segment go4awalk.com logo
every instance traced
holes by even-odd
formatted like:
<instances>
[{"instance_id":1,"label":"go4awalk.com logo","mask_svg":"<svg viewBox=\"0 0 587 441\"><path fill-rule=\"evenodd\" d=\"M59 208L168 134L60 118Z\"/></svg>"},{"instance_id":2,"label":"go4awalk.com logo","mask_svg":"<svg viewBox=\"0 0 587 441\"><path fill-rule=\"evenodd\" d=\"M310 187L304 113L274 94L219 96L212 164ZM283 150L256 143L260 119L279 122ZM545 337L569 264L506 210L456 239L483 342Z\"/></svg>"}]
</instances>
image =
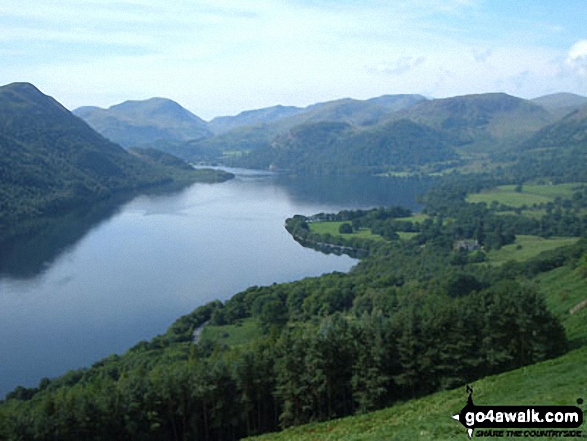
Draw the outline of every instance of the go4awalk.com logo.
<instances>
[{"instance_id":1,"label":"go4awalk.com logo","mask_svg":"<svg viewBox=\"0 0 587 441\"><path fill-rule=\"evenodd\" d=\"M555 437L580 438L584 436L581 430L575 430L583 424L583 412L578 406L478 406L473 403L473 389L467 385L468 398L467 403L459 413L451 417L458 421L467 429L469 438L476 437L531 437L535 438L546 437ZM578 400L578 404L582 404L582 400Z\"/></svg>"}]
</instances>

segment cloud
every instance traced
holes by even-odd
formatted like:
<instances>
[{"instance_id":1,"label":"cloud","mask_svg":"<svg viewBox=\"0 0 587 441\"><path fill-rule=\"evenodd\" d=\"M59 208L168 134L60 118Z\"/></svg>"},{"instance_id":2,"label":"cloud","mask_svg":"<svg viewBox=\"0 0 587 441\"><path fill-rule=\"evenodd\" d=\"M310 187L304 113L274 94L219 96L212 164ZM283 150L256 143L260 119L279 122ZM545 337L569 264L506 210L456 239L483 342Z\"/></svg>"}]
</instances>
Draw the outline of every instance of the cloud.
<instances>
[{"instance_id":1,"label":"cloud","mask_svg":"<svg viewBox=\"0 0 587 441\"><path fill-rule=\"evenodd\" d=\"M566 62L573 70L583 76L587 76L587 40L581 40L576 43L570 48Z\"/></svg>"},{"instance_id":2,"label":"cloud","mask_svg":"<svg viewBox=\"0 0 587 441\"><path fill-rule=\"evenodd\" d=\"M3 0L0 5L0 53L3 62L0 83L28 80L71 107L90 104L106 107L124 100L163 96L175 99L202 117L211 117L279 103L300 106L345 96L364 98L390 93L421 93L438 97L489 91L508 91L534 97L547 89L571 90L577 93L585 93L587 69L587 40L581 40L580 33L573 38L577 43L569 50L568 40L556 45L543 35L537 40L536 24L480 0L399 0L395 1L279 0L273 3L262 0L178 0L171 2L156 0L64 0L37 3L32 0ZM579 32L579 14L575 14Z\"/></svg>"},{"instance_id":3,"label":"cloud","mask_svg":"<svg viewBox=\"0 0 587 441\"><path fill-rule=\"evenodd\" d=\"M383 73L389 75L398 75L398 76L413 70L425 62L425 57L421 56L418 57L406 56L389 63L383 63L374 67L369 67L366 69L370 72L379 73Z\"/></svg>"}]
</instances>

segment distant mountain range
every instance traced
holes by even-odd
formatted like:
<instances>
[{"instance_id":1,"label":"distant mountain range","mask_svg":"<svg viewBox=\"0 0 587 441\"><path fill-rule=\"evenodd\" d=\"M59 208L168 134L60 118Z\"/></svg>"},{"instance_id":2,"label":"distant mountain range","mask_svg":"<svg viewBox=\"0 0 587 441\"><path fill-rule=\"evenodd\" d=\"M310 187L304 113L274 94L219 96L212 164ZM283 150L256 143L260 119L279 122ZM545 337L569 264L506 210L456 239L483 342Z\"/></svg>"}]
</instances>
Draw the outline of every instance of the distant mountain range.
<instances>
[{"instance_id":1,"label":"distant mountain range","mask_svg":"<svg viewBox=\"0 0 587 441\"><path fill-rule=\"evenodd\" d=\"M526 100L502 93L490 93L429 100L420 95L386 95L366 100L344 99L315 104L306 107L278 106L246 111L234 116L217 117L207 123L176 103L161 99L127 102L107 109L81 108L73 111L105 136L117 141L124 146L148 146L168 152L191 161L222 162L232 165L264 168L269 167L316 173L333 172L367 172L397 169L438 161L451 163L464 155L513 151L538 135L540 131L587 104L587 97L562 93ZM328 136L324 133L328 126L332 131ZM384 161L381 152L388 152Z\"/></svg>"},{"instance_id":2,"label":"distant mountain range","mask_svg":"<svg viewBox=\"0 0 587 441\"><path fill-rule=\"evenodd\" d=\"M261 109L245 111L235 116L225 116L214 118L208 123L208 127L216 134L221 134L240 127L272 123L282 120L287 120L284 125L291 127L303 123L323 121L342 122L361 124L372 122L383 116L410 106L426 98L420 95L386 95L362 101L348 98L311 105L305 108L280 105Z\"/></svg>"},{"instance_id":3,"label":"distant mountain range","mask_svg":"<svg viewBox=\"0 0 587 441\"><path fill-rule=\"evenodd\" d=\"M128 190L174 182L189 182L202 178L201 174L181 161L166 154L154 154L147 150L132 153L106 139L52 98L42 93L33 85L26 83L14 83L0 88L0 234L6 227L16 225L18 220L56 213L74 206L106 197L120 190Z\"/></svg>"}]
</instances>

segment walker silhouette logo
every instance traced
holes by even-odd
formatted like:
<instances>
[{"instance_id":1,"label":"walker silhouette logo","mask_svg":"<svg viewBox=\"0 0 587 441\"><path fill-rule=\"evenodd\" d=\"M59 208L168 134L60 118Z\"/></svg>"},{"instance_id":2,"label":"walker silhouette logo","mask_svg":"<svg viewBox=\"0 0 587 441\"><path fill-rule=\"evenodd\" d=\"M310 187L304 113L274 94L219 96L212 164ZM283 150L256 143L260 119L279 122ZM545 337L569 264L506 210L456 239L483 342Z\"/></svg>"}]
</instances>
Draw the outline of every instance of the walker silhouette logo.
<instances>
[{"instance_id":1,"label":"walker silhouette logo","mask_svg":"<svg viewBox=\"0 0 587 441\"><path fill-rule=\"evenodd\" d=\"M475 429L486 429L477 433L475 437L582 437L582 430L566 430L558 431L550 429L571 429L580 427L583 422L583 412L579 407L573 406L478 406L473 403L473 389L467 385L468 398L466 406L457 414L451 417L458 421L468 430L469 439L473 436ZM582 400L577 400L580 405Z\"/></svg>"}]
</instances>

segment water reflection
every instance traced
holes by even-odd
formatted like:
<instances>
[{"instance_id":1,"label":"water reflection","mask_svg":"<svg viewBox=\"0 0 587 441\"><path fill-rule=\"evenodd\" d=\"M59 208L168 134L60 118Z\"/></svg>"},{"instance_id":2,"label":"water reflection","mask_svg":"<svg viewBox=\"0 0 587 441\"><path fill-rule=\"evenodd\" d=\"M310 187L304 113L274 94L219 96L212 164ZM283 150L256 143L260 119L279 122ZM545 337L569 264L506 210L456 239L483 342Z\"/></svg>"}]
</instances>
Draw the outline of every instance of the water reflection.
<instances>
[{"instance_id":1,"label":"water reflection","mask_svg":"<svg viewBox=\"0 0 587 441\"><path fill-rule=\"evenodd\" d=\"M421 205L417 201L417 196L424 194L431 184L431 180L427 178L391 178L371 176L299 176L277 175L276 183L287 189L289 196L296 200L306 203L334 205L339 206L343 209L366 208L394 205L399 205L417 211L421 209Z\"/></svg>"},{"instance_id":2,"label":"water reflection","mask_svg":"<svg viewBox=\"0 0 587 441\"><path fill-rule=\"evenodd\" d=\"M115 214L125 202L129 201L133 197L129 195L113 198L93 205L83 206L62 215L49 218L41 218L22 227L24 231L31 231L27 233L22 232L0 241L0 277L29 278L36 276L56 259L59 254L64 252L85 236L90 230Z\"/></svg>"}]
</instances>

